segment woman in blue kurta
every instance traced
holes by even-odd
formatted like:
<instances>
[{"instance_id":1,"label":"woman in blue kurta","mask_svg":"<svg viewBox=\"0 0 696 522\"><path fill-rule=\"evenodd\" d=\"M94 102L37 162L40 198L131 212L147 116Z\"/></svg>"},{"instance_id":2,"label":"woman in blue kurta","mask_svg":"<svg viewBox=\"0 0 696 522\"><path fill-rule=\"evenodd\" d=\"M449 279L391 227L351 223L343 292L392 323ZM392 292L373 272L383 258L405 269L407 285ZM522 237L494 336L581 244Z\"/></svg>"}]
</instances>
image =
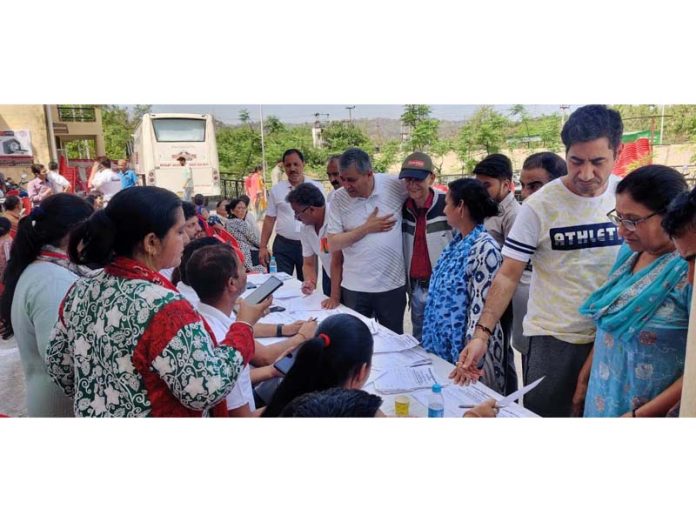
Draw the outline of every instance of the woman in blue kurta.
<instances>
[{"instance_id":1,"label":"woman in blue kurta","mask_svg":"<svg viewBox=\"0 0 696 522\"><path fill-rule=\"evenodd\" d=\"M485 218L496 215L499 209L481 183L473 179L459 179L449 184L444 211L448 222L456 232L452 241L443 251L432 273L424 317L422 346L427 350L454 364L458 361L459 353L472 337L494 277L503 262L497 243L485 230L482 224ZM490 338L488 350L482 370L481 382L499 392L505 394L515 390L517 386L512 350L504 347L504 337L501 325L497 324Z\"/></svg>"},{"instance_id":2,"label":"woman in blue kurta","mask_svg":"<svg viewBox=\"0 0 696 522\"><path fill-rule=\"evenodd\" d=\"M687 280L688 265L678 254L669 236L661 227L661 219L671 200L688 189L683 176L673 169L658 164L637 169L625 177L617 186L616 209L608 216L618 227L625 242L605 284L592 294L580 309L581 313L590 316L598 323L594 349L581 373L578 386L580 390L591 365L583 415L595 417L638 416L664 416L676 405L680 398L688 324L688 316L691 290Z\"/></svg>"}]
</instances>

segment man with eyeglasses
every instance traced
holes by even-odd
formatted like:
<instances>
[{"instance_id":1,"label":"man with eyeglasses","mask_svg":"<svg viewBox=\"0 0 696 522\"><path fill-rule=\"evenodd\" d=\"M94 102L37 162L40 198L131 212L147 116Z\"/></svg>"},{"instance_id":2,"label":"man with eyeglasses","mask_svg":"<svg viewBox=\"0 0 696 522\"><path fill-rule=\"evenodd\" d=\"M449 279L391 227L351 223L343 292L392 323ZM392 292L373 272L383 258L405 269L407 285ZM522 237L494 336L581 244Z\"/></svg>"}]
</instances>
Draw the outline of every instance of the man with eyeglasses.
<instances>
[{"instance_id":1,"label":"man with eyeglasses","mask_svg":"<svg viewBox=\"0 0 696 522\"><path fill-rule=\"evenodd\" d=\"M402 214L402 229L407 289L410 304L413 335L420 341L422 337L423 320L432 270L443 250L452 240L452 232L444 212L446 193L432 188L435 179L432 161L428 155L421 152L415 152L407 157L403 162L399 178L405 181L409 197L403 205Z\"/></svg>"},{"instance_id":2,"label":"man with eyeglasses","mask_svg":"<svg viewBox=\"0 0 696 522\"><path fill-rule=\"evenodd\" d=\"M593 321L579 313L578 309L592 292L604 283L616 257L621 240L616 227L606 216L615 206L615 189L619 179L611 174L622 147L621 141L623 126L619 113L602 105L591 105L578 108L564 125L561 135L565 148L568 174L545 185L522 206L502 250L504 261L492 284L474 337L462 352L459 365L451 374L456 382L465 383L477 378L476 365L486 352L489 336L511 300L527 262L531 260L534 265L527 312L523 324L527 353L523 363L523 377L525 384L544 377L543 381L524 397L524 406L542 416L561 417L582 413L584 395L578 375L593 345L595 330Z\"/></svg>"},{"instance_id":3,"label":"man with eyeglasses","mask_svg":"<svg viewBox=\"0 0 696 522\"><path fill-rule=\"evenodd\" d=\"M341 290L343 259L343 255L341 251L331 253L328 248L325 198L319 189L311 183L301 183L286 196L286 200L290 205L294 214L294 218L303 225L300 232L300 239L302 247L303 263L302 270L304 277L302 292L306 295L313 293L317 286L317 257L321 260L322 268L322 287L327 299L321 302L323 308L332 309L337 307L341 302Z\"/></svg>"}]
</instances>

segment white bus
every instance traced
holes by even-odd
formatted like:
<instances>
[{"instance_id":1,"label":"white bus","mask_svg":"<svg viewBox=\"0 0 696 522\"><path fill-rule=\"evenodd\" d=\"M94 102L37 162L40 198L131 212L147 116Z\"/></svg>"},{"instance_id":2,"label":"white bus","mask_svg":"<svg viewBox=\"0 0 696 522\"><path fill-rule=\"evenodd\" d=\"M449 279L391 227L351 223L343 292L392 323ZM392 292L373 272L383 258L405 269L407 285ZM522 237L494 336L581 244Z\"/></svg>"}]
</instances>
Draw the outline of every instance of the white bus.
<instances>
[{"instance_id":1,"label":"white bus","mask_svg":"<svg viewBox=\"0 0 696 522\"><path fill-rule=\"evenodd\" d=\"M144 184L165 188L183 197L185 180L184 169L176 159L182 156L187 160L186 166L191 168L194 186L193 194L202 194L206 196L220 196L220 181L219 164L213 119L211 115L164 113L166 114L144 114L133 136L133 141L131 163L136 173L144 178Z\"/></svg>"}]
</instances>

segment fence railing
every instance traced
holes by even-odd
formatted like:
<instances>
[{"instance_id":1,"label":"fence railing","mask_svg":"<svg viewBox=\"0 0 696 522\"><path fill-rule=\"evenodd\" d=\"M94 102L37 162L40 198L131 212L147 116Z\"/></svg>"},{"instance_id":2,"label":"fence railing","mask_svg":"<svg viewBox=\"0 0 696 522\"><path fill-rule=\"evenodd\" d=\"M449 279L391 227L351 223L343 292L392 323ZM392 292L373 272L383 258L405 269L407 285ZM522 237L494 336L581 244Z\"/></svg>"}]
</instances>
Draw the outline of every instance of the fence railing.
<instances>
[{"instance_id":1,"label":"fence railing","mask_svg":"<svg viewBox=\"0 0 696 522\"><path fill-rule=\"evenodd\" d=\"M68 106L62 105L57 107L60 121L67 122L96 122L96 112L94 107L76 106Z\"/></svg>"}]
</instances>

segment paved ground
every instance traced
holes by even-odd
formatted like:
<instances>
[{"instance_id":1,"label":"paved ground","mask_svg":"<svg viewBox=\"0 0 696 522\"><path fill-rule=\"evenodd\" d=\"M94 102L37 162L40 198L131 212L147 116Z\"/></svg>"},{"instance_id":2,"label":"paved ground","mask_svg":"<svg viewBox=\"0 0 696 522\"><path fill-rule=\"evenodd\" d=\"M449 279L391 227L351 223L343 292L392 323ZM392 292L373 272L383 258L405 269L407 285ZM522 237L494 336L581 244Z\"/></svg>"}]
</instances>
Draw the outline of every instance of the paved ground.
<instances>
[{"instance_id":1,"label":"paved ground","mask_svg":"<svg viewBox=\"0 0 696 522\"><path fill-rule=\"evenodd\" d=\"M26 416L26 408L25 385L18 348L14 338L6 341L0 339L0 413L14 417L22 416Z\"/></svg>"}]
</instances>

